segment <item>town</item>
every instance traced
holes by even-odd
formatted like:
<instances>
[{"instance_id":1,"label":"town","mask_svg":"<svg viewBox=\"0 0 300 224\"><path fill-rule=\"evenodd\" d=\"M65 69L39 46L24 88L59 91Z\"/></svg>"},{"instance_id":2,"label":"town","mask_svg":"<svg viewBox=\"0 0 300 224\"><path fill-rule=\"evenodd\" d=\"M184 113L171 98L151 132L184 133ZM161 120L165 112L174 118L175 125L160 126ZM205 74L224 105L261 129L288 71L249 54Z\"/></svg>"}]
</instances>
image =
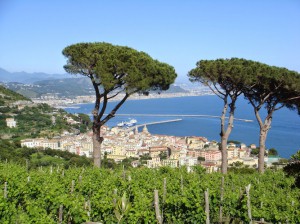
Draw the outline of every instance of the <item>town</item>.
<instances>
[{"instance_id":1,"label":"town","mask_svg":"<svg viewBox=\"0 0 300 224\"><path fill-rule=\"evenodd\" d=\"M199 164L209 172L219 171L221 164L221 152L219 149L218 142L214 141L210 141L206 138L193 136L189 137L181 137L162 135L152 135L148 130L146 124L140 132L136 126L133 130L116 127L111 127L103 126L101 132L104 138L101 148L102 157L106 155L108 159L112 159L116 162L120 162L127 158L133 158L131 164L133 167L144 166L151 168L155 168L163 166L177 167L184 166L190 168ZM51 139L43 138L27 139L21 140L21 146L31 148L48 148L67 151L80 155L88 157L92 157L93 148L92 135L92 131L84 134L74 135L67 133L61 136ZM251 156L251 150L257 147L253 144L248 147L242 143L238 145L229 141L227 146L228 156L228 165L241 164L247 167L257 168L258 164L258 158ZM268 158L266 155L265 162L268 163ZM9 122L12 122L10 118Z\"/></svg>"}]
</instances>

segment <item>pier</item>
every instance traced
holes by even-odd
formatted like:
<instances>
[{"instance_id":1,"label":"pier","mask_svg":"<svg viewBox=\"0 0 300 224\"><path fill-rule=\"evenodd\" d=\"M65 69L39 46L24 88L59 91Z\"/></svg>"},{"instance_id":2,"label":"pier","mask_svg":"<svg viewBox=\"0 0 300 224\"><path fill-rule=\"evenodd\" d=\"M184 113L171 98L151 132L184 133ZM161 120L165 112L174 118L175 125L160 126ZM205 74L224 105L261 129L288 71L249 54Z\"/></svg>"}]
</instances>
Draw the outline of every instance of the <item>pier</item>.
<instances>
[{"instance_id":1,"label":"pier","mask_svg":"<svg viewBox=\"0 0 300 224\"><path fill-rule=\"evenodd\" d=\"M134 130L137 126L137 128L142 127L146 125L146 126L158 124L169 123L174 122L178 122L183 120L181 119L171 119L173 120L168 120L153 122L148 123L140 124L127 128L128 131Z\"/></svg>"},{"instance_id":2,"label":"pier","mask_svg":"<svg viewBox=\"0 0 300 224\"><path fill-rule=\"evenodd\" d=\"M114 116L130 116L128 117L135 116L141 116L158 117L199 117L216 118L221 118L221 116L209 115L188 115L172 114L117 114ZM253 122L253 120L237 118L234 118L234 120L236 120L246 122ZM227 116L226 118L228 118Z\"/></svg>"}]
</instances>

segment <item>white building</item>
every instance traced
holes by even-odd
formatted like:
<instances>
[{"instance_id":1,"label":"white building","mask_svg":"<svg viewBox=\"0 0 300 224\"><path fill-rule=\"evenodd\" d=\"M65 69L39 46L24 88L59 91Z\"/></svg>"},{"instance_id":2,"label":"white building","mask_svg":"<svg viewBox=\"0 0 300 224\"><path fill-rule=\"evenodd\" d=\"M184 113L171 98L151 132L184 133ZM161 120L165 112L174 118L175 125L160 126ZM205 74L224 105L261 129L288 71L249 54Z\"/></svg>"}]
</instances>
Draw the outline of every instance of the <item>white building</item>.
<instances>
[{"instance_id":1,"label":"white building","mask_svg":"<svg viewBox=\"0 0 300 224\"><path fill-rule=\"evenodd\" d=\"M11 128L16 127L16 120L15 122L14 118L6 118L6 123L9 128Z\"/></svg>"},{"instance_id":2,"label":"white building","mask_svg":"<svg viewBox=\"0 0 300 224\"><path fill-rule=\"evenodd\" d=\"M196 157L186 156L188 157L180 158L179 160L179 164L180 166L184 166L184 165L188 167L194 166L197 165L198 161L197 162L197 157Z\"/></svg>"}]
</instances>

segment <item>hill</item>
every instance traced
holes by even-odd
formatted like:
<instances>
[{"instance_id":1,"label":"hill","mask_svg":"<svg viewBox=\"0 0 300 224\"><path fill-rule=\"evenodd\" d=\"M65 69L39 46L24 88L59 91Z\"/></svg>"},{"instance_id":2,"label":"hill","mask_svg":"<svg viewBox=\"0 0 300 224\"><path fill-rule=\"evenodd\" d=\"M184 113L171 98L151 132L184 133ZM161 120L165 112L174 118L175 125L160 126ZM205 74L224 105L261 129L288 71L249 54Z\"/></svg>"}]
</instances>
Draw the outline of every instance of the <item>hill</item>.
<instances>
[{"instance_id":1,"label":"hill","mask_svg":"<svg viewBox=\"0 0 300 224\"><path fill-rule=\"evenodd\" d=\"M9 105L7 104L12 103L16 101L31 101L30 99L24 96L9 89L5 88L5 87L0 85L0 106Z\"/></svg>"},{"instance_id":2,"label":"hill","mask_svg":"<svg viewBox=\"0 0 300 224\"><path fill-rule=\"evenodd\" d=\"M49 137L49 138L60 135L64 132L74 133L85 132L87 129L87 123L82 121L89 119L89 116L81 114L77 116L68 113L64 110L53 108L46 104L34 104L27 98L19 94L0 86L0 127L1 125L0 134L0 139L9 139L16 141L24 138ZM6 121L7 118L13 118L16 123L16 127L8 127Z\"/></svg>"},{"instance_id":3,"label":"hill","mask_svg":"<svg viewBox=\"0 0 300 224\"><path fill-rule=\"evenodd\" d=\"M58 110L49 106L46 104L34 104L31 100L0 85L0 160L6 160L24 163L25 160L29 161L29 167L33 168L41 166L54 165L60 165L66 167L71 165L82 166L86 166L91 164L91 160L85 157L81 157L69 152L46 149L46 150L32 149L26 148L28 149L21 148L19 140L26 138L30 138L45 137L49 138L60 135L64 132L75 133L86 132L90 120L88 116L81 114L77 116L72 115L63 110ZM16 127L8 127L6 121L7 118L13 118L16 122Z\"/></svg>"},{"instance_id":4,"label":"hill","mask_svg":"<svg viewBox=\"0 0 300 224\"><path fill-rule=\"evenodd\" d=\"M57 97L64 98L74 98L77 96L94 95L94 89L89 79L85 77L80 78L67 78L63 79L45 80L35 82L32 84L26 84L14 82L6 83L6 87L10 89L26 96L30 98L36 98L50 94ZM175 85L171 85L169 89L164 93L185 93L189 91L183 89L179 86Z\"/></svg>"}]
</instances>

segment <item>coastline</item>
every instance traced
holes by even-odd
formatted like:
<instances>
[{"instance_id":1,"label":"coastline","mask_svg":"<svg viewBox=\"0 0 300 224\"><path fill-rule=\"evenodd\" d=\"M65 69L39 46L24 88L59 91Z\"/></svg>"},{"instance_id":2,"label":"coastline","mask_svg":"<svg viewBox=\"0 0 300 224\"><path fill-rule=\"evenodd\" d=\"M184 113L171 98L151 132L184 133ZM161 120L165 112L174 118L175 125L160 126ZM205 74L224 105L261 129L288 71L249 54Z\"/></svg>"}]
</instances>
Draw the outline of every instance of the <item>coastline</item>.
<instances>
[{"instance_id":1,"label":"coastline","mask_svg":"<svg viewBox=\"0 0 300 224\"><path fill-rule=\"evenodd\" d=\"M65 98L49 99L32 99L34 103L45 103L53 107L60 109L71 108L75 108L73 109L79 108L75 105L80 105L94 103L95 101L95 97L94 95L91 95L87 96L78 96L74 99ZM173 93L149 94L148 96L137 94L135 94L131 96L127 99L128 101L137 100L159 99L172 98L187 97L200 96L215 95L211 92L207 91L202 91L204 92L199 92L177 93ZM110 100L109 102L115 102L121 100L124 96L124 94L120 94L120 95Z\"/></svg>"}]
</instances>

